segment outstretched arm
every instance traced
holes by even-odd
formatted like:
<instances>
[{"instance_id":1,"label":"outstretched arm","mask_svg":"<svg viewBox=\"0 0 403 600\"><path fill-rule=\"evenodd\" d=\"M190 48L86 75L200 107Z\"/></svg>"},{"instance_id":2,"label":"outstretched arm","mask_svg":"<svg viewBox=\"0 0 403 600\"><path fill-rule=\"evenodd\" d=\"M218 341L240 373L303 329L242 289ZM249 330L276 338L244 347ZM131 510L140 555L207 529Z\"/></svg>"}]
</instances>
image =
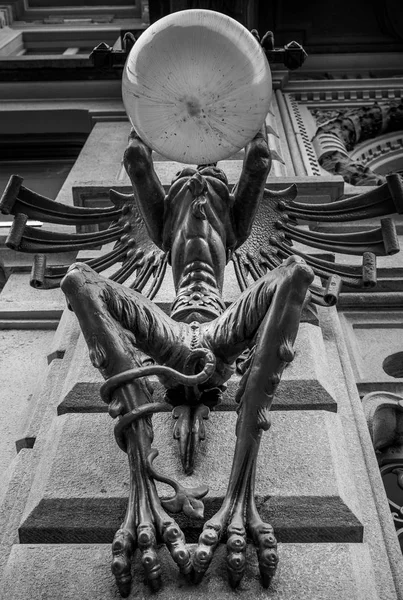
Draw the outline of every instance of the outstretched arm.
<instances>
[{"instance_id":1,"label":"outstretched arm","mask_svg":"<svg viewBox=\"0 0 403 600\"><path fill-rule=\"evenodd\" d=\"M132 183L139 209L145 223L149 236L156 245L162 247L162 236L165 193L161 183L155 172L151 155L151 149L143 142L133 128L129 137L129 144L124 154L124 165Z\"/></svg>"},{"instance_id":2,"label":"outstretched arm","mask_svg":"<svg viewBox=\"0 0 403 600\"><path fill-rule=\"evenodd\" d=\"M232 211L233 219L233 223L237 238L237 243L236 247L238 247L249 237L253 223L263 192L265 183L271 167L271 158L267 140L266 127L264 123L261 129L245 148L245 155L241 175L234 191L234 203Z\"/></svg>"}]
</instances>

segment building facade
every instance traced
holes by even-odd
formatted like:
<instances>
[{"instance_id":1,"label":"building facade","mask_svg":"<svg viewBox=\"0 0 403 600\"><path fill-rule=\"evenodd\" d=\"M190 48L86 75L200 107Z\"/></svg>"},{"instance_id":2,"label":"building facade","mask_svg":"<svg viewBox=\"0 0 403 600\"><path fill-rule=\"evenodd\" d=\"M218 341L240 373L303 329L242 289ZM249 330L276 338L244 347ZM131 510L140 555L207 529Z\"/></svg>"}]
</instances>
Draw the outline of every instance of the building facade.
<instances>
[{"instance_id":1,"label":"building facade","mask_svg":"<svg viewBox=\"0 0 403 600\"><path fill-rule=\"evenodd\" d=\"M274 2L268 9L265 2L119 2L119 6L20 0L0 6L0 192L13 172L22 176L26 186L70 206L108 206L110 188L129 193L131 184L121 163L130 127L121 99L121 66L94 67L88 52L102 42L121 52L126 32L139 36L152 20L182 8L213 8L230 14L251 28L274 30L276 46L297 40L310 56L296 72L275 64L269 142L283 162L275 161L266 184L278 190L296 182L300 201L329 203L365 192L383 183L388 173L403 172L403 29L398 2L386 2L379 8L369 8L361 2L318 5ZM269 592L260 587L253 555L239 592L247 597L403 599L403 560L373 445L378 439L368 426L361 399L371 393L403 395L403 372L389 366L403 352L403 254L378 259L378 286L370 290L343 289L337 308L319 308L317 316L302 322L296 344L296 358L284 374L274 406L271 431L265 434L258 470L257 493L260 512L273 523L280 543L280 568ZM127 458L113 440L113 423L98 395L102 379L92 365L74 314L67 310L60 289L39 291L28 286L32 256L16 252L5 246L12 216L2 214L0 225L1 438L0 443L0 568L3 599L76 598L100 599L118 597L109 565L110 544L124 514L128 491ZM228 479L235 436L235 406L229 390L224 403L210 416L202 459L191 477L182 475L169 412L154 417L155 440L161 463L188 485L211 484L206 501L207 518L218 508ZM189 587L178 575L161 548L161 559L166 582L159 597L195 598L214 593L223 598L234 596L223 575L223 554L220 548L209 576L197 587ZM312 230L332 233L373 229L378 219L343 224L310 224ZM179 165L156 155L156 170L164 186L168 187ZM228 265L225 301L233 301L239 294L232 265ZM155 301L164 308L173 301L173 289L168 275ZM222 163L231 184L238 180L241 155ZM137 560L131 597L147 597ZM201 528L199 523L178 519L189 541L195 541ZM77 255L68 252L50 256L49 265L72 263ZM390 435L390 445L400 450L398 417ZM397 506L402 493L397 475L390 485ZM100 256L105 247L80 252L80 259ZM402 216L394 215L398 239L403 235ZM336 262L360 263L360 259L336 255ZM170 494L161 486L162 498Z\"/></svg>"}]
</instances>

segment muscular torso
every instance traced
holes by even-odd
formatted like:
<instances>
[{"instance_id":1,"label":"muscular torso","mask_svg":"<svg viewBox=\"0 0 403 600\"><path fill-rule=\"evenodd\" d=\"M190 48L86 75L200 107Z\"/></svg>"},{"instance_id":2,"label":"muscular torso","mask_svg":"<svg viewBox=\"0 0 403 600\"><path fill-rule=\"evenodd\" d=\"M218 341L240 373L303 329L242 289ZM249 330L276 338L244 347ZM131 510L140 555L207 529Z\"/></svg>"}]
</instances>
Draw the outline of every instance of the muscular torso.
<instances>
[{"instance_id":1,"label":"muscular torso","mask_svg":"<svg viewBox=\"0 0 403 600\"><path fill-rule=\"evenodd\" d=\"M170 256L177 295L172 308L171 316L176 320L189 322L193 320L210 321L223 312L224 304L221 298L225 265L230 251L243 243L248 237L270 168L271 161L264 126L246 147L241 176L232 197L229 193L227 180L224 172L211 166L183 169L171 186L167 197L153 167L150 148L140 139L135 131L131 132L129 145L125 152L124 163L133 185L138 203L150 237L158 247L163 248ZM203 185L190 185L198 178L203 180Z\"/></svg>"},{"instance_id":2,"label":"muscular torso","mask_svg":"<svg viewBox=\"0 0 403 600\"><path fill-rule=\"evenodd\" d=\"M181 307L179 320L188 320L187 316L193 313L194 320L206 320L210 311L210 319L222 312L223 304L221 300L225 266L227 261L227 249L233 245L234 237L230 217L230 199L227 187L221 182L212 181L210 177L202 178L205 186L202 193L198 196L188 185L189 178L180 180L173 185L166 200L163 236L164 248L170 252L174 283ZM205 314L206 319L197 317L197 311ZM186 301L189 307L186 311Z\"/></svg>"}]
</instances>

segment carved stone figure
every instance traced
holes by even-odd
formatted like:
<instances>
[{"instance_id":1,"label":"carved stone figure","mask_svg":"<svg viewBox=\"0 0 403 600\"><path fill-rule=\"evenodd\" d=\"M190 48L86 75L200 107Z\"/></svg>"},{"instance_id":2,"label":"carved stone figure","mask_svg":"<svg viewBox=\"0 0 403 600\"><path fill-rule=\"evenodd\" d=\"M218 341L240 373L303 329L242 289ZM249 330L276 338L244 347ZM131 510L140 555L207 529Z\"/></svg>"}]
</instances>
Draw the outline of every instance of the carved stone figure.
<instances>
[{"instance_id":1,"label":"carved stone figure","mask_svg":"<svg viewBox=\"0 0 403 600\"><path fill-rule=\"evenodd\" d=\"M100 392L116 422L115 439L128 456L130 471L130 491L125 519L114 538L112 567L122 597L130 594L132 557L137 546L141 552L141 560L148 583L155 590L162 584L156 542L164 541L181 572L197 583L204 575L220 540L226 535L229 582L236 588L245 571L247 533L255 543L263 586L269 586L278 562L276 539L271 525L262 521L256 508L254 492L256 463L262 432L270 427L269 410L284 367L294 359L293 347L304 306L334 304L343 283L358 287L376 284L375 255L398 252L397 236L391 218L371 231L336 234L322 233L298 226L298 220L317 223L356 220L403 211L403 188L398 176L392 176L381 187L360 196L327 204L297 202L295 185L277 193L265 187L272 159L264 125L247 145L238 183L231 189L224 172L211 163L182 169L165 192L154 170L151 150L133 130L123 160L133 186L133 194L110 193L114 206L104 209L66 207L24 188L20 177L12 176L0 202L2 212L16 215L7 243L14 249L33 253L80 249L116 241L115 247L104 256L71 266L46 268L44 256L36 257L32 275L33 286L48 287L60 285L78 319L88 345L91 361L106 380ZM226 495L218 512L205 523L195 552L191 555L181 530L171 515L182 510L189 516L202 519L207 486L187 490L166 474L159 473L152 464L159 451L153 448L152 414L173 406L174 432L185 473L192 473L196 449L205 436L204 422L233 373L235 360L240 356L242 376L236 398L238 405L235 453ZM110 228L95 233L69 234L38 231L26 225L28 217L61 224L108 223ZM312 256L292 247L293 240L315 248L364 256L362 268L333 262L322 256ZM168 261L171 265L176 295L168 317L152 300L159 290ZM223 296L225 267L232 259L241 294L227 309ZM166 387L166 402L154 402L148 375L157 375ZM156 480L170 484L175 496L162 502L157 495ZM119 262L119 268L106 279L98 273ZM325 284L312 283L315 275Z\"/></svg>"}]
</instances>

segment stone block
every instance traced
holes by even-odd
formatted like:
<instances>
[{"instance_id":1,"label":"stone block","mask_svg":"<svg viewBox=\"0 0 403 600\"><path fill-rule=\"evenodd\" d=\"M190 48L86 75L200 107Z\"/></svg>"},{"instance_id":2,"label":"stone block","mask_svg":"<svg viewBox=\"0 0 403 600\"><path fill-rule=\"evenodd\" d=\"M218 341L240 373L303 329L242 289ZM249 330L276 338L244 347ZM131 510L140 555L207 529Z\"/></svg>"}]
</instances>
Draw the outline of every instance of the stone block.
<instances>
[{"instance_id":1,"label":"stone block","mask_svg":"<svg viewBox=\"0 0 403 600\"><path fill-rule=\"evenodd\" d=\"M272 414L272 426L269 432L263 435L257 470L256 498L263 518L272 522L280 541L295 542L362 541L362 528L355 490L343 444L343 435L338 415L325 411L280 411ZM69 414L57 418L49 435L49 443L42 457L20 527L21 543L95 543L110 542L123 517L127 502L129 483L129 470L126 456L116 445L113 435L113 421L105 414ZM156 470L170 475L188 487L206 484L211 488L205 499L205 518L211 517L221 504L229 478L234 450L236 416L234 412L215 412L206 424L207 438L202 444L193 476L185 476L179 461L177 443L172 437L172 417L166 413L156 414L153 419L155 436L153 446L162 452L155 462ZM185 531L188 541L194 541L201 530L202 522L189 519L180 514L176 518ZM172 488L158 483L160 498L172 497Z\"/></svg>"},{"instance_id":2,"label":"stone block","mask_svg":"<svg viewBox=\"0 0 403 600\"><path fill-rule=\"evenodd\" d=\"M46 420L53 419L56 413L56 408L60 398L60 382L66 374L66 367L62 359L54 359L47 369L42 383L35 392L30 400L28 409L25 414L23 419L20 418L21 426L18 431L19 435L16 439L17 452L22 448L28 447L32 447L40 430L44 425L45 414L51 411L47 416Z\"/></svg>"},{"instance_id":3,"label":"stone block","mask_svg":"<svg viewBox=\"0 0 403 600\"><path fill-rule=\"evenodd\" d=\"M21 435L21 425L33 402L32 397L39 384L38 376L43 378L46 372L46 361L44 356L53 336L53 331L49 330L23 329L0 329L0 382L1 422L0 453L0 490L2 486L3 474L16 454L16 441Z\"/></svg>"},{"instance_id":4,"label":"stone block","mask_svg":"<svg viewBox=\"0 0 403 600\"><path fill-rule=\"evenodd\" d=\"M33 477L35 466L35 462L34 451L29 449L22 449L10 464L6 472L2 477L2 488L0 488L0 574L2 573L7 562L12 545L18 543L18 526L21 520ZM0 591L2 590L0 581Z\"/></svg>"},{"instance_id":5,"label":"stone block","mask_svg":"<svg viewBox=\"0 0 403 600\"><path fill-rule=\"evenodd\" d=\"M338 410L326 357L326 353L320 328L308 323L301 323L295 346L296 355L294 360L285 370L273 403L272 410L328 410L334 412ZM86 342L80 335L65 384L58 409L59 414L71 412L106 412L107 406L100 400L99 389L103 381L102 377L90 362ZM229 380L227 389L217 410L234 410L236 406L234 400L235 393L239 384L240 377L235 375ZM164 387L155 379L154 401L162 401L164 396Z\"/></svg>"},{"instance_id":6,"label":"stone block","mask_svg":"<svg viewBox=\"0 0 403 600\"><path fill-rule=\"evenodd\" d=\"M12 273L2 291L0 299L0 324L2 329L10 328L17 329L56 329L58 322L65 307L65 302L64 297L60 289L56 289L44 291L29 287L29 279L27 273Z\"/></svg>"},{"instance_id":7,"label":"stone block","mask_svg":"<svg viewBox=\"0 0 403 600\"><path fill-rule=\"evenodd\" d=\"M179 574L166 549L162 547L159 552L163 576L163 588L154 594L144 584L142 570L138 563L139 556L136 552L137 565L133 570L133 582L129 600L150 598L169 600L203 600L214 597L223 600L238 598L262 600L266 599L331 600L391 600L398 597L385 594L389 591L381 588L381 582L375 580L371 558L366 544L279 544L280 564L268 591L259 582L256 555L252 548L248 548L248 562L244 578L236 592L230 588L227 581L225 562L225 548L221 545L217 550L207 574L199 585L193 587ZM2 600L76 600L81 597L87 600L116 600L120 598L110 568L110 546L101 544L91 545L64 544L60 545L14 545L4 574Z\"/></svg>"},{"instance_id":8,"label":"stone block","mask_svg":"<svg viewBox=\"0 0 403 600\"><path fill-rule=\"evenodd\" d=\"M73 312L67 309L64 309L63 313L51 344L48 350L47 357L48 363L55 359L61 359L65 357L66 353L72 354L74 353L74 349L80 334L80 330L78 322Z\"/></svg>"},{"instance_id":9,"label":"stone block","mask_svg":"<svg viewBox=\"0 0 403 600\"><path fill-rule=\"evenodd\" d=\"M393 377L383 370L383 363L386 358L402 350L402 341L403 327L401 311L385 311L375 312L367 309L366 311L346 311L341 316L341 321L350 358L360 395L382 390L398 394L403 394L403 377Z\"/></svg>"}]
</instances>

